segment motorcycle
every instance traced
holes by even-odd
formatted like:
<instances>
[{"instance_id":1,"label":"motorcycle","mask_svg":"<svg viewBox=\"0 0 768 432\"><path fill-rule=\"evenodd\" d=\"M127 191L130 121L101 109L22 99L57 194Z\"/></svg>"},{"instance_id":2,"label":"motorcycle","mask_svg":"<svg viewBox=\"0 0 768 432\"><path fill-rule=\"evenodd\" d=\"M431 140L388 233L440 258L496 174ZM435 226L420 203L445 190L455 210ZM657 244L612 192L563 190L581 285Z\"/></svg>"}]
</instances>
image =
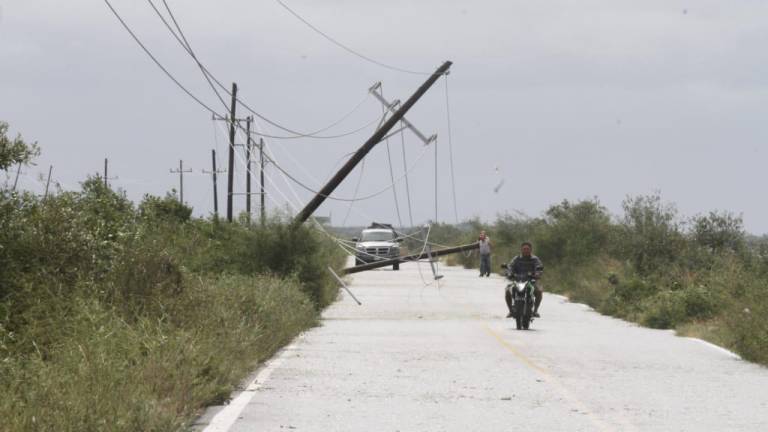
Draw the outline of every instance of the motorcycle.
<instances>
[{"instance_id":1,"label":"motorcycle","mask_svg":"<svg viewBox=\"0 0 768 432\"><path fill-rule=\"evenodd\" d=\"M513 302L512 316L516 319L516 326L517 330L528 330L534 318L533 314L535 299L534 293L535 289L535 279L533 273L523 274L511 274L510 270L507 265L501 265L505 272L505 276L511 281L506 288L510 294Z\"/></svg>"}]
</instances>

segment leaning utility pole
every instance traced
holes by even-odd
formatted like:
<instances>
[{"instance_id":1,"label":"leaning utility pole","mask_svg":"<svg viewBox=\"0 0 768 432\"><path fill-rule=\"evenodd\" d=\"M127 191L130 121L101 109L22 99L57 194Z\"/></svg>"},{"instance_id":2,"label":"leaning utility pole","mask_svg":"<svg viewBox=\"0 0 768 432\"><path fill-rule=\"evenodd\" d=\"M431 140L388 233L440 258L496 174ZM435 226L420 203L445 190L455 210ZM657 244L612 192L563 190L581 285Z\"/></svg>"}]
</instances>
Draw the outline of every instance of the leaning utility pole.
<instances>
[{"instance_id":1,"label":"leaning utility pole","mask_svg":"<svg viewBox=\"0 0 768 432\"><path fill-rule=\"evenodd\" d=\"M47 199L51 177L53 165L51 165L49 169L49 171L47 179L45 191L44 200Z\"/></svg>"},{"instance_id":2,"label":"leaning utility pole","mask_svg":"<svg viewBox=\"0 0 768 432\"><path fill-rule=\"evenodd\" d=\"M250 225L251 218L251 125L254 117L249 116L246 120L246 132L247 136L246 145L246 206L247 220Z\"/></svg>"},{"instance_id":3,"label":"leaning utility pole","mask_svg":"<svg viewBox=\"0 0 768 432\"><path fill-rule=\"evenodd\" d=\"M178 170L171 169L170 172L173 173L177 173L179 174L180 186L180 197L179 202L183 205L184 205L183 192L184 191L183 178L184 173L190 173L194 170L190 169L186 170L183 169L183 162L181 159L179 162L179 166Z\"/></svg>"},{"instance_id":4,"label":"leaning utility pole","mask_svg":"<svg viewBox=\"0 0 768 432\"><path fill-rule=\"evenodd\" d=\"M229 148L228 171L228 184L227 207L227 221L231 223L233 220L233 201L234 171L234 166L236 126L236 120L237 92L238 88L236 83L233 83L232 88L232 94L230 116L230 128L229 139L230 143Z\"/></svg>"},{"instance_id":5,"label":"leaning utility pole","mask_svg":"<svg viewBox=\"0 0 768 432\"><path fill-rule=\"evenodd\" d=\"M264 142L263 138L260 138L259 146L260 160L260 217L261 225L264 226L265 224L266 213L265 204L265 193L264 174L265 162L263 148L264 150Z\"/></svg>"},{"instance_id":6,"label":"leaning utility pole","mask_svg":"<svg viewBox=\"0 0 768 432\"><path fill-rule=\"evenodd\" d=\"M314 212L330 195L356 166L373 148L377 144L384 138L391 128L399 122L409 110L438 79L447 72L453 63L447 60L435 73L430 76L423 85L389 118L327 183L319 192L301 211L294 219L294 224L298 225L306 221Z\"/></svg>"},{"instance_id":7,"label":"leaning utility pole","mask_svg":"<svg viewBox=\"0 0 768 432\"><path fill-rule=\"evenodd\" d=\"M22 164L20 161L18 164L17 171L14 182L13 186L12 191L15 191L17 187L18 182L21 171Z\"/></svg>"},{"instance_id":8,"label":"leaning utility pole","mask_svg":"<svg viewBox=\"0 0 768 432\"><path fill-rule=\"evenodd\" d=\"M218 204L217 181L217 174L226 172L225 170L221 171L217 170L216 157L216 153L215 149L212 149L212 170L210 171L203 170L203 173L212 175L213 185L213 190L214 212L214 219L218 222Z\"/></svg>"}]
</instances>

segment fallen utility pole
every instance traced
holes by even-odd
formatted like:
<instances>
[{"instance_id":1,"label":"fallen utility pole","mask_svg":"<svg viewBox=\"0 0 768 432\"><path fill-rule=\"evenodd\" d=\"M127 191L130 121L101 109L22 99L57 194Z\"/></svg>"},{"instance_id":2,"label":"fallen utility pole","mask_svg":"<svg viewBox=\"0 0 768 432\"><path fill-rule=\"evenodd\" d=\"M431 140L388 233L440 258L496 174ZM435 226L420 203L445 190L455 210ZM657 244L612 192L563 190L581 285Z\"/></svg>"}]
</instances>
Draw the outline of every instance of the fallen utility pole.
<instances>
[{"instance_id":1,"label":"fallen utility pole","mask_svg":"<svg viewBox=\"0 0 768 432\"><path fill-rule=\"evenodd\" d=\"M294 220L294 224L298 225L306 221L314 212L340 184L366 155L372 150L375 145L382 141L385 136L405 115L410 109L426 92L436 81L448 71L453 63L447 60L435 73L430 76L427 80L365 143L329 181L317 194L299 213Z\"/></svg>"},{"instance_id":2,"label":"fallen utility pole","mask_svg":"<svg viewBox=\"0 0 768 432\"><path fill-rule=\"evenodd\" d=\"M430 253L426 252L419 254L373 262L357 266L346 268L342 270L342 274L351 274L378 268L390 266L397 263L416 261L456 253L470 251L479 249L479 242L466 245L460 246L433 251Z\"/></svg>"},{"instance_id":3,"label":"fallen utility pole","mask_svg":"<svg viewBox=\"0 0 768 432\"><path fill-rule=\"evenodd\" d=\"M234 175L235 140L236 132L236 121L237 93L238 89L237 84L233 82L232 89L232 95L230 115L229 147L228 170L227 217L228 222L233 222L233 197Z\"/></svg>"}]
</instances>

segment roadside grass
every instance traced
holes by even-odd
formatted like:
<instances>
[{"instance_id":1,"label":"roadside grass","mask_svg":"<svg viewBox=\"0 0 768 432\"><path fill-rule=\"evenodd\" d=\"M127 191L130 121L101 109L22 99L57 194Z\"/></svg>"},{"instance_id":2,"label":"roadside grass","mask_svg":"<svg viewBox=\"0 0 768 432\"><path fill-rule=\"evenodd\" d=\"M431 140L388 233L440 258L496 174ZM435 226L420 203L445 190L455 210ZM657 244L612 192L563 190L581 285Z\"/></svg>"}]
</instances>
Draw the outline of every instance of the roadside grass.
<instances>
[{"instance_id":1,"label":"roadside grass","mask_svg":"<svg viewBox=\"0 0 768 432\"><path fill-rule=\"evenodd\" d=\"M49 317L56 328L55 342L44 351L34 350L24 354L5 358L0 367L0 385L4 389L0 398L0 415L3 419L3 429L9 431L43 430L60 431L167 431L183 429L202 406L224 402L240 380L264 360L302 331L316 324L317 312L296 281L285 280L272 277L224 276L215 278L191 278L183 295L154 299L163 313L156 316L139 316L127 321L120 312L95 299L80 296L70 299L66 315Z\"/></svg>"},{"instance_id":2,"label":"roadside grass","mask_svg":"<svg viewBox=\"0 0 768 432\"><path fill-rule=\"evenodd\" d=\"M539 219L516 215L501 215L493 225L485 226L469 221L472 230L486 229L494 243L494 267L518 254L520 242L531 241L534 245L534 252L543 259L545 267L542 283L545 291L562 294L573 301L587 304L599 312L657 329L675 329L680 335L699 337L735 352L747 360L768 366L768 239L748 238L741 228L741 219L726 213L713 212L688 219L681 219L672 205L663 203L658 195L626 198L623 217L613 217L595 200L567 201L551 206ZM480 258L475 253L468 255L457 254L447 259L448 263L476 269ZM473 237L477 232L464 232L455 237L454 244Z\"/></svg>"},{"instance_id":3,"label":"roadside grass","mask_svg":"<svg viewBox=\"0 0 768 432\"><path fill-rule=\"evenodd\" d=\"M290 228L279 216L268 221L265 227L247 224L244 219L232 224L191 218L191 211L173 196L145 198L137 208L97 179L87 179L81 192L60 192L45 199L0 189L0 415L3 431L182 431L203 407L224 402L237 384L260 363L303 331L317 324L320 311L337 297L338 289L325 266L341 267L345 256L329 242L306 227Z\"/></svg>"}]
</instances>

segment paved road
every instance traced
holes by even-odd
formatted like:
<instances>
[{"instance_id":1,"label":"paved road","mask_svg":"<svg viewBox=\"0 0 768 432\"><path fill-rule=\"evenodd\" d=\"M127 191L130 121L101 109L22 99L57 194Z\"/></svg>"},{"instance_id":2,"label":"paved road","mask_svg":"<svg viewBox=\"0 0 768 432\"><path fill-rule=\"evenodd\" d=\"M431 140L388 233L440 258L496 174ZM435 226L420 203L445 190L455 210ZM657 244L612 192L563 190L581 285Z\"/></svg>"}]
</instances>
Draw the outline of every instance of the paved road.
<instances>
[{"instance_id":1,"label":"paved road","mask_svg":"<svg viewBox=\"0 0 768 432\"><path fill-rule=\"evenodd\" d=\"M694 339L676 337L670 332L645 329L602 315L553 295L546 296L541 310L543 318L532 323L533 331L515 331L513 321L504 319L503 280L499 277L479 278L475 271L443 267L441 284L424 287L417 265L407 264L398 272L383 270L353 275L351 289L364 305L358 306L346 295L324 313L323 325L303 335L257 375L255 381L225 409L212 411L200 421L211 431L502 431L768 431L768 369L744 362L727 352ZM428 265L420 265L425 279L432 276Z\"/></svg>"}]
</instances>

